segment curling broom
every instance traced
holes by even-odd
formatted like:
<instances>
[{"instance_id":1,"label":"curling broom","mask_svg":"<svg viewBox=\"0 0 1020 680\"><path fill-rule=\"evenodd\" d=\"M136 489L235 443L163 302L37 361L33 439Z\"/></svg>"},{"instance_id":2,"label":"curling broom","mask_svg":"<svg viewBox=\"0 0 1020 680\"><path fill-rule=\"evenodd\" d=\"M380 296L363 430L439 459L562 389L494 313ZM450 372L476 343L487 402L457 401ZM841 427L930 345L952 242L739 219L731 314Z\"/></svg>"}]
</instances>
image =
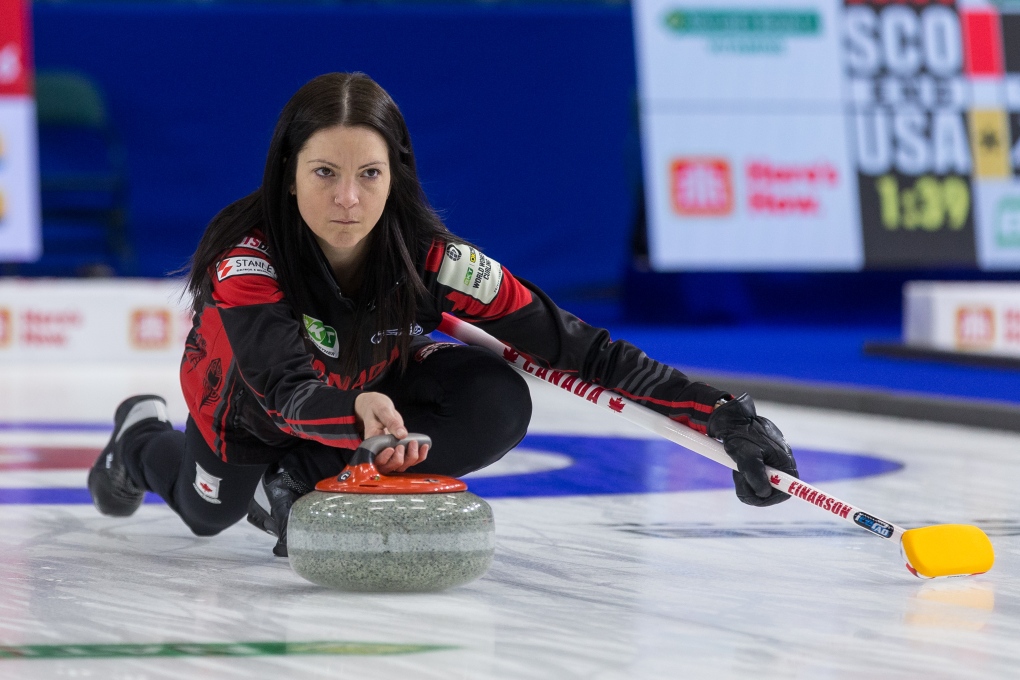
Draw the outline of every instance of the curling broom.
<instances>
[{"instance_id":1,"label":"curling broom","mask_svg":"<svg viewBox=\"0 0 1020 680\"><path fill-rule=\"evenodd\" d=\"M908 570L919 578L971 575L987 572L994 564L994 550L986 534L975 526L956 524L942 524L906 530L890 522L834 497L791 475L767 466L766 470L772 486L890 542L898 542ZM736 471L736 463L726 454L722 443L605 388L580 380L576 375L539 367L505 344L477 327L444 313L440 331L467 344L486 348L500 355L527 378L549 383L699 454Z\"/></svg>"}]
</instances>

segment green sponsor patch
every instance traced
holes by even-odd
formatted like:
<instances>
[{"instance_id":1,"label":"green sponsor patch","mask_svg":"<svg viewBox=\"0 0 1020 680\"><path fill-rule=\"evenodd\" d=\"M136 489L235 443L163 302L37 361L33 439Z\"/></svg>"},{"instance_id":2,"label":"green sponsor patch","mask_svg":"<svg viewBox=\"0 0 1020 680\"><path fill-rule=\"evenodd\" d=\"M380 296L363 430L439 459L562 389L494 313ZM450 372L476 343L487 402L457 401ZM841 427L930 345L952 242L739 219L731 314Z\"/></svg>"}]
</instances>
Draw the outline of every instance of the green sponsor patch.
<instances>
[{"instance_id":1,"label":"green sponsor patch","mask_svg":"<svg viewBox=\"0 0 1020 680\"><path fill-rule=\"evenodd\" d=\"M666 14L665 21L667 28L677 33L684 34L714 36L734 35L773 36L801 36L818 34L821 29L821 17L817 12L809 10L726 10L677 9Z\"/></svg>"},{"instance_id":2,"label":"green sponsor patch","mask_svg":"<svg viewBox=\"0 0 1020 680\"><path fill-rule=\"evenodd\" d=\"M0 659L65 659L179 657L240 657L261 656L316 655L374 656L408 654L455 649L454 646L440 645L400 644L342 641L313 641L309 642L260 642L204 643L42 645L0 646Z\"/></svg>"},{"instance_id":3,"label":"green sponsor patch","mask_svg":"<svg viewBox=\"0 0 1020 680\"><path fill-rule=\"evenodd\" d=\"M317 347L330 357L336 358L339 353L337 345L337 334L333 327L326 325L322 322L307 315L303 315L303 320L308 336Z\"/></svg>"}]
</instances>

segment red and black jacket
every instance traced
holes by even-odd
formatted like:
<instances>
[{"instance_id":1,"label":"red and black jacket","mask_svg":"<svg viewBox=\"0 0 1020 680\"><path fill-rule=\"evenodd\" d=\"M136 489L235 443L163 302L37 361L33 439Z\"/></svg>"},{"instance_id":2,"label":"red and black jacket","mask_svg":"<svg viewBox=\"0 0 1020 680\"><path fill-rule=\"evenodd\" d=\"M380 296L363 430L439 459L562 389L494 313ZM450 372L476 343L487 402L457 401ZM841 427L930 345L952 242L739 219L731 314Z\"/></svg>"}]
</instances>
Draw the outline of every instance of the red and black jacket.
<instances>
[{"instance_id":1,"label":"red and black jacket","mask_svg":"<svg viewBox=\"0 0 1020 680\"><path fill-rule=\"evenodd\" d=\"M364 390L370 390L400 357L396 348L381 363L372 357L380 339L372 312L363 314L361 326L356 327L356 303L341 294L323 259L307 273L322 279L300 321L282 295L271 258L257 230L228 252L210 269L211 291L196 314L181 365L181 382L190 413L209 446L226 462L243 464L275 462L291 447L307 440L338 448L356 449L361 440L355 423L354 400ZM420 262L420 273L431 295L409 332L423 337L437 329L443 311L474 323L531 359L537 365L574 374L582 380L606 387L702 431L717 400L728 394L701 383L694 383L677 370L655 361L626 341L612 341L607 330L592 327L559 308L533 284L515 277L495 261L467 244L436 242ZM352 375L342 373L339 360L340 350L353 334L359 339L358 370Z\"/></svg>"}]
</instances>

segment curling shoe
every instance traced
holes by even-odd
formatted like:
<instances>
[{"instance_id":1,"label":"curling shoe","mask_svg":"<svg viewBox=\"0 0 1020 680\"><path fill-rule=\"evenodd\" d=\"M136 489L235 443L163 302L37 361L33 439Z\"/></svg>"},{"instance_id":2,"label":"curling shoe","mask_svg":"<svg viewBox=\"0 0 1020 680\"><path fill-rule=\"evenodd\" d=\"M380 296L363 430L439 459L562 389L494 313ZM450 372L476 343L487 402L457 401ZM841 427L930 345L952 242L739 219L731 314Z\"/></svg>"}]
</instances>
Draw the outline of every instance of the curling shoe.
<instances>
[{"instance_id":1,"label":"curling shoe","mask_svg":"<svg viewBox=\"0 0 1020 680\"><path fill-rule=\"evenodd\" d=\"M168 429L172 427L167 413L165 399L155 395L139 395L126 400L119 405L115 413L114 428L111 438L90 470L88 477L88 487L95 506L104 515L122 517L131 516L143 502L145 490L137 485L130 477L124 463L124 450L125 434L137 426L163 425L160 429Z\"/></svg>"},{"instance_id":2,"label":"curling shoe","mask_svg":"<svg viewBox=\"0 0 1020 680\"><path fill-rule=\"evenodd\" d=\"M253 499L249 502L247 518L252 525L278 538L273 550L274 555L288 557L287 542L287 524L291 507L296 500L313 489L294 479L285 471L267 472L256 489Z\"/></svg>"}]
</instances>

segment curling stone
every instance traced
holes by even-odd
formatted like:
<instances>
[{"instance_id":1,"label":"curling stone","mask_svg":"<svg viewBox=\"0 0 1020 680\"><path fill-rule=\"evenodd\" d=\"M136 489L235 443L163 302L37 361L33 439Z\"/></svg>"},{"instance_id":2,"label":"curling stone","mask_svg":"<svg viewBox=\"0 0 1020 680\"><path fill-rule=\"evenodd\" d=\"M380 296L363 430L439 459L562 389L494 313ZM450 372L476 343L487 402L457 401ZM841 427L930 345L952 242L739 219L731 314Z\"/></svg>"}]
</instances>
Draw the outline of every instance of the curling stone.
<instances>
[{"instance_id":1,"label":"curling stone","mask_svg":"<svg viewBox=\"0 0 1020 680\"><path fill-rule=\"evenodd\" d=\"M483 575L491 565L495 547L494 524L491 508L483 499L467 491L465 482L451 477L405 473L382 475L374 465L374 455L387 448L415 440L424 445L432 442L426 435L410 434L403 441L387 434L366 439L340 474L317 483L315 490L294 502L288 522L288 554L293 571L315 584L346 591L405 592L426 592L442 590L471 581Z\"/></svg>"}]
</instances>

